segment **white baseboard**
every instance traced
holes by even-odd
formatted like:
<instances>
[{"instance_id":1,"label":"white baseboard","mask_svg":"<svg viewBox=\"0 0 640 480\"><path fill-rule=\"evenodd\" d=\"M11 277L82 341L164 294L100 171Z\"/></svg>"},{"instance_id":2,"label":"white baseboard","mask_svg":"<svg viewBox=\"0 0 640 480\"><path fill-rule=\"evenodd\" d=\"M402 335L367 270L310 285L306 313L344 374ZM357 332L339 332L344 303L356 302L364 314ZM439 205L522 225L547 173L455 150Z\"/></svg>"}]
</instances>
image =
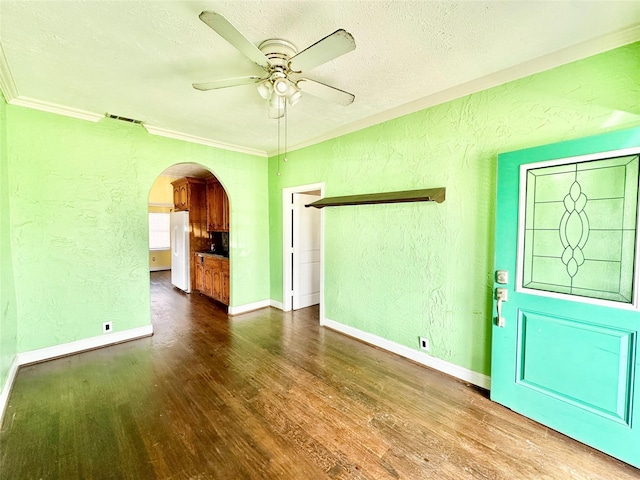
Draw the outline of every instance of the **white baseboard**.
<instances>
[{"instance_id":1,"label":"white baseboard","mask_svg":"<svg viewBox=\"0 0 640 480\"><path fill-rule=\"evenodd\" d=\"M120 343L153 335L153 324L143 326L122 331L114 332L54 346L24 352L17 354L17 361L20 366L44 361L102 347Z\"/></svg>"},{"instance_id":2,"label":"white baseboard","mask_svg":"<svg viewBox=\"0 0 640 480\"><path fill-rule=\"evenodd\" d=\"M283 305L282 303L272 299L270 299L233 307L232 306L228 307L228 315L236 315L268 307L270 306L283 310Z\"/></svg>"},{"instance_id":3,"label":"white baseboard","mask_svg":"<svg viewBox=\"0 0 640 480\"><path fill-rule=\"evenodd\" d=\"M30 351L19 353L16 356L10 368L0 396L0 426L1 426L11 390L15 381L18 369L21 366L53 359L85 351L116 344L140 338L151 336L153 333L153 324L143 326L118 332L111 333L67 343Z\"/></svg>"},{"instance_id":4,"label":"white baseboard","mask_svg":"<svg viewBox=\"0 0 640 480\"><path fill-rule=\"evenodd\" d=\"M2 390L0 394L0 426L1 426L8 401L15 379L19 366L17 356L12 363L11 367L9 369L7 377Z\"/></svg>"},{"instance_id":5,"label":"white baseboard","mask_svg":"<svg viewBox=\"0 0 640 480\"><path fill-rule=\"evenodd\" d=\"M353 327L339 323L330 319L324 318L321 325L349 336L353 337L366 343L399 355L418 363L442 372L470 383L489 390L491 383L491 377L468 369L443 360L367 332L362 331Z\"/></svg>"},{"instance_id":6,"label":"white baseboard","mask_svg":"<svg viewBox=\"0 0 640 480\"><path fill-rule=\"evenodd\" d=\"M269 299L237 306L228 306L228 315L236 315L268 307L271 305L271 301Z\"/></svg>"},{"instance_id":7,"label":"white baseboard","mask_svg":"<svg viewBox=\"0 0 640 480\"><path fill-rule=\"evenodd\" d=\"M153 266L155 267L150 267L150 272L160 271L171 270L171 267L169 266Z\"/></svg>"}]
</instances>

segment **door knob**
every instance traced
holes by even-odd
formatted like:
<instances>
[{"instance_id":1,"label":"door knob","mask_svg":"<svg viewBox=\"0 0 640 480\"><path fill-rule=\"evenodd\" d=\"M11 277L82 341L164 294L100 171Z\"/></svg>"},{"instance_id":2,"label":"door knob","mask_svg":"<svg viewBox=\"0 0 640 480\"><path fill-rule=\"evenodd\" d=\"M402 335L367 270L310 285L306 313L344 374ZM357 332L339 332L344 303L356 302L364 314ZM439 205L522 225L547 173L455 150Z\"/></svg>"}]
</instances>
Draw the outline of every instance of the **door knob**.
<instances>
[{"instance_id":1,"label":"door knob","mask_svg":"<svg viewBox=\"0 0 640 480\"><path fill-rule=\"evenodd\" d=\"M507 288L496 288L495 294L497 310L497 326L502 328L505 327L505 319L502 315L502 303L507 301L508 297Z\"/></svg>"}]
</instances>

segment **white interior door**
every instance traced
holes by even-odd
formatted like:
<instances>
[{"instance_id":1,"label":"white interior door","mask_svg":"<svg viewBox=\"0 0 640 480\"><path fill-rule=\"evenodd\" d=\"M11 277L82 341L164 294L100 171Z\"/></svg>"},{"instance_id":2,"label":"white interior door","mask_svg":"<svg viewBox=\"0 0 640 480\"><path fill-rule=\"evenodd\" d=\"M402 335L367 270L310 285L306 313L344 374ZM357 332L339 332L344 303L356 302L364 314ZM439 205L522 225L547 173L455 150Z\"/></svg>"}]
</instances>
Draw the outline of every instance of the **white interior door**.
<instances>
[{"instance_id":1,"label":"white interior door","mask_svg":"<svg viewBox=\"0 0 640 480\"><path fill-rule=\"evenodd\" d=\"M320 200L321 196L303 193L293 193L292 265L293 309L299 309L320 303L320 270L321 266L320 259L321 231L320 210L315 208L308 208L304 205Z\"/></svg>"}]
</instances>

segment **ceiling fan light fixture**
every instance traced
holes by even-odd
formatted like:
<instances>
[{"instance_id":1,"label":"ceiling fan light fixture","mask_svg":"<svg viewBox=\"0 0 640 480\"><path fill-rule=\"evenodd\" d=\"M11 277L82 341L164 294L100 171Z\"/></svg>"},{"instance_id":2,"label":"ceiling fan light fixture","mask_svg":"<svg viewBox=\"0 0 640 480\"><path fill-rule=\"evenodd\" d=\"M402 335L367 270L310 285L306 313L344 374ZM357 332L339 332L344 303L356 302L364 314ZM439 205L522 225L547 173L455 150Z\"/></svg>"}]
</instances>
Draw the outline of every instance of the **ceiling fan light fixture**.
<instances>
[{"instance_id":1,"label":"ceiling fan light fixture","mask_svg":"<svg viewBox=\"0 0 640 480\"><path fill-rule=\"evenodd\" d=\"M268 100L269 100L273 91L273 88L269 80L265 80L259 84L257 90L258 88L258 92L263 99Z\"/></svg>"},{"instance_id":2,"label":"ceiling fan light fixture","mask_svg":"<svg viewBox=\"0 0 640 480\"><path fill-rule=\"evenodd\" d=\"M269 103L270 109L276 110L280 111L284 109L286 98L281 96L276 95L272 95L270 99L269 98Z\"/></svg>"},{"instance_id":3,"label":"ceiling fan light fixture","mask_svg":"<svg viewBox=\"0 0 640 480\"><path fill-rule=\"evenodd\" d=\"M299 101L302 96L302 92L301 92L300 88L297 87L297 85L292 83L291 86L290 93L288 97L288 100L290 105L294 105Z\"/></svg>"},{"instance_id":4,"label":"ceiling fan light fixture","mask_svg":"<svg viewBox=\"0 0 640 480\"><path fill-rule=\"evenodd\" d=\"M282 97L287 96L287 95L289 91L289 85L286 79L286 78L281 77L274 80L273 85L274 93L279 96Z\"/></svg>"}]
</instances>

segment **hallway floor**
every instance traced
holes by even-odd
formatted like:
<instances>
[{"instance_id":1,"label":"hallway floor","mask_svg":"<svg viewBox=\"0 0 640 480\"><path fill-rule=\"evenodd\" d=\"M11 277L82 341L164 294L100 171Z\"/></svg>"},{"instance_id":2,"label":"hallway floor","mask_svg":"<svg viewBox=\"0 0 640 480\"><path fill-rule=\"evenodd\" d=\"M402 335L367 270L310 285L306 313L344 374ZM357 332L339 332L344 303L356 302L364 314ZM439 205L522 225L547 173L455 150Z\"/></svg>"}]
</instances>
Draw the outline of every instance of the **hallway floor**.
<instances>
[{"instance_id":1,"label":"hallway floor","mask_svg":"<svg viewBox=\"0 0 640 480\"><path fill-rule=\"evenodd\" d=\"M317 306L287 314L271 308L229 318L216 302L196 293L188 295L171 288L168 271L151 273L151 293L155 336L26 367L19 370L0 434L0 478L15 480L48 479L288 479L292 480L327 479L640 479L640 471L516 414L488 400L486 392L319 326Z\"/></svg>"}]
</instances>

